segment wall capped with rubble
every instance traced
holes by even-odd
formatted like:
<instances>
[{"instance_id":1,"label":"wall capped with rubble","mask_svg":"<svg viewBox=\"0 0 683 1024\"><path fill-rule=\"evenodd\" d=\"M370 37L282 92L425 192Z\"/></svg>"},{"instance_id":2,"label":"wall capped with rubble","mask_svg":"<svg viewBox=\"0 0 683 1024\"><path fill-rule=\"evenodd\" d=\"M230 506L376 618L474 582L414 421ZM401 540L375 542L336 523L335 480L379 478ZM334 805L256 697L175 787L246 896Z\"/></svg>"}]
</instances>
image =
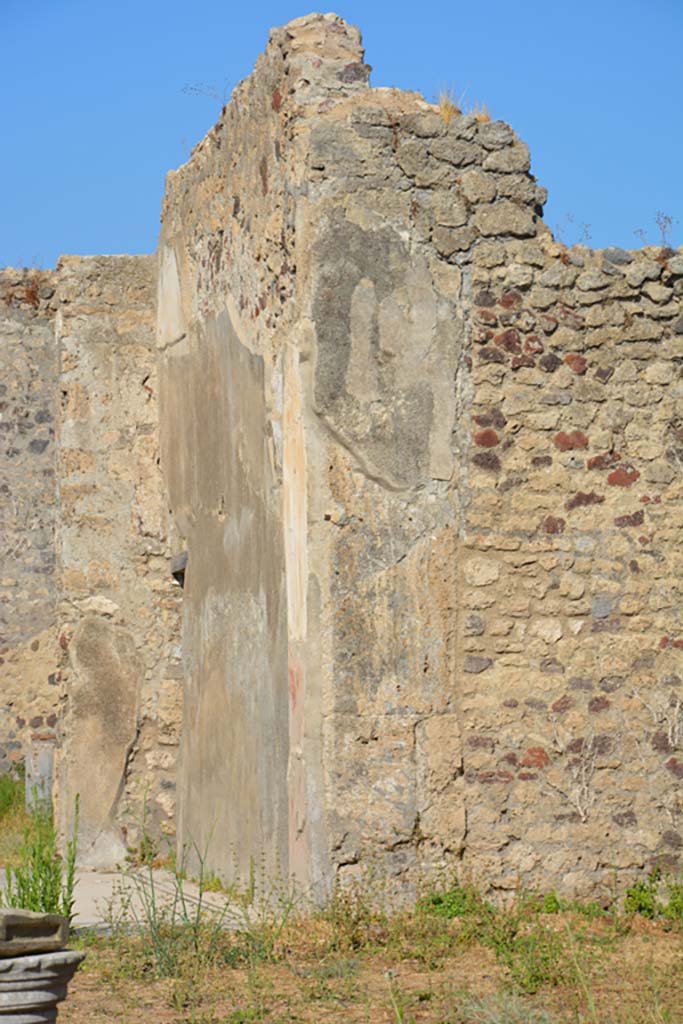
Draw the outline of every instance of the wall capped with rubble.
<instances>
[{"instance_id":1,"label":"wall capped with rubble","mask_svg":"<svg viewBox=\"0 0 683 1024\"><path fill-rule=\"evenodd\" d=\"M180 803L184 837L221 836L211 863L229 875L235 847L240 865L261 853L315 888L373 865L404 881L448 861L496 889L552 886L566 892L598 892L654 863L676 868L683 845L680 562L683 321L682 252L569 249L555 242L541 220L545 194L530 173L530 152L507 125L471 116L444 118L418 95L369 88L359 34L336 17L314 15L272 32L267 51L186 166L169 176L162 231L158 340L161 357L163 462L176 523L188 547L183 643L186 672Z\"/></svg>"}]
</instances>

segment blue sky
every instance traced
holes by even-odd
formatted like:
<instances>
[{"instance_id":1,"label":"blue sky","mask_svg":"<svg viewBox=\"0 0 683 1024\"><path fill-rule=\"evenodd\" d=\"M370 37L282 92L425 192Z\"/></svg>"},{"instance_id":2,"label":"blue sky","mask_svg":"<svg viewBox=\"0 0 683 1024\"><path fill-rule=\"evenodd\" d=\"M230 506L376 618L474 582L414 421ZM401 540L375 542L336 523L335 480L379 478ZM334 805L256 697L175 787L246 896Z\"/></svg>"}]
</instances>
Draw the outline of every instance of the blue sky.
<instances>
[{"instance_id":1,"label":"blue sky","mask_svg":"<svg viewBox=\"0 0 683 1024\"><path fill-rule=\"evenodd\" d=\"M271 27L313 10L309 3L203 0L0 0L0 79L4 98L0 171L0 264L53 266L60 253L151 252L156 245L165 171L179 165L217 117L221 103L207 95L183 90L205 82L209 91L229 90L250 72ZM488 0L355 3L339 1L335 12L361 27L374 85L418 89L430 100L445 86L470 103L485 102L494 117L508 121L531 148L534 173L551 194L545 218L569 245L589 233L592 246L640 246L642 229L649 243L659 243L658 210L673 218L672 242L683 245L683 0Z\"/></svg>"}]
</instances>

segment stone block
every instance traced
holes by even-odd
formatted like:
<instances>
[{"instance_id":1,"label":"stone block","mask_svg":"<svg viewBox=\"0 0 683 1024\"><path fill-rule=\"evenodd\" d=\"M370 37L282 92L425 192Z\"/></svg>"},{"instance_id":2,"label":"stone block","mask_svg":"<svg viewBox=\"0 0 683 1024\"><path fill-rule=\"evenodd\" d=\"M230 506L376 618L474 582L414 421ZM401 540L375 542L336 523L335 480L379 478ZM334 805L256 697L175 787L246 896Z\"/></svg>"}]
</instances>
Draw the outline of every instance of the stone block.
<instances>
[{"instance_id":1,"label":"stone block","mask_svg":"<svg viewBox=\"0 0 683 1024\"><path fill-rule=\"evenodd\" d=\"M26 954L52 952L63 949L68 941L69 927L67 919L59 915L38 913L20 909L2 908L0 912L0 957L16 957Z\"/></svg>"}]
</instances>

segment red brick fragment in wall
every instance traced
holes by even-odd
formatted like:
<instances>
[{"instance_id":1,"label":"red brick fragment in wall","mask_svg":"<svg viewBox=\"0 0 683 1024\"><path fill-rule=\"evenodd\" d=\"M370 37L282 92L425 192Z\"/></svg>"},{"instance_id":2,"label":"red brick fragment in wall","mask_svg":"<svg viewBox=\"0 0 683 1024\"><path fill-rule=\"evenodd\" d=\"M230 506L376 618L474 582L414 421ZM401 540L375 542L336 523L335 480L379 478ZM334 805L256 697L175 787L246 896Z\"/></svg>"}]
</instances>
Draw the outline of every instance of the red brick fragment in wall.
<instances>
[{"instance_id":1,"label":"red brick fragment in wall","mask_svg":"<svg viewBox=\"0 0 683 1024\"><path fill-rule=\"evenodd\" d=\"M477 446L485 448L491 448L496 446L499 442L498 434L492 429L488 428L478 432L474 436L474 441Z\"/></svg>"},{"instance_id":2,"label":"red brick fragment in wall","mask_svg":"<svg viewBox=\"0 0 683 1024\"><path fill-rule=\"evenodd\" d=\"M515 308L520 305L522 301L522 297L521 293L515 290L509 290L502 294L500 301L500 305L507 309Z\"/></svg>"},{"instance_id":3,"label":"red brick fragment in wall","mask_svg":"<svg viewBox=\"0 0 683 1024\"><path fill-rule=\"evenodd\" d=\"M521 353L521 342L519 333L515 328L511 328L495 336L494 340L495 344L506 351L513 354Z\"/></svg>"},{"instance_id":4,"label":"red brick fragment in wall","mask_svg":"<svg viewBox=\"0 0 683 1024\"><path fill-rule=\"evenodd\" d=\"M564 451L579 449L585 449L588 445L588 439L582 431L575 430L568 433L562 431L557 434L554 439L554 444L559 450Z\"/></svg>"},{"instance_id":5,"label":"red brick fragment in wall","mask_svg":"<svg viewBox=\"0 0 683 1024\"><path fill-rule=\"evenodd\" d=\"M542 526L545 533L551 535L557 535L563 533L567 522L562 518L549 515L543 522Z\"/></svg>"},{"instance_id":6,"label":"red brick fragment in wall","mask_svg":"<svg viewBox=\"0 0 683 1024\"><path fill-rule=\"evenodd\" d=\"M541 747L532 747L527 749L520 761L521 766L532 768L544 768L551 764L551 759L545 750Z\"/></svg>"},{"instance_id":7,"label":"red brick fragment in wall","mask_svg":"<svg viewBox=\"0 0 683 1024\"><path fill-rule=\"evenodd\" d=\"M578 492L568 500L565 507L570 510L580 507L584 507L601 503L605 500L604 496L596 494L595 492Z\"/></svg>"},{"instance_id":8,"label":"red brick fragment in wall","mask_svg":"<svg viewBox=\"0 0 683 1024\"><path fill-rule=\"evenodd\" d=\"M601 470L605 469L617 462L621 459L621 454L611 451L591 457L587 461L587 468L590 470L594 469Z\"/></svg>"},{"instance_id":9,"label":"red brick fragment in wall","mask_svg":"<svg viewBox=\"0 0 683 1024\"><path fill-rule=\"evenodd\" d=\"M524 352L531 355L540 354L544 352L544 345L540 338L536 335L529 335L524 342Z\"/></svg>"},{"instance_id":10,"label":"red brick fragment in wall","mask_svg":"<svg viewBox=\"0 0 683 1024\"><path fill-rule=\"evenodd\" d=\"M281 106L282 100L281 94L278 89L275 89L272 94L272 106L275 111L279 112Z\"/></svg>"},{"instance_id":11,"label":"red brick fragment in wall","mask_svg":"<svg viewBox=\"0 0 683 1024\"><path fill-rule=\"evenodd\" d=\"M642 525L644 521L644 511L641 509L634 513L616 517L614 521L615 525L619 527L630 527Z\"/></svg>"},{"instance_id":12,"label":"red brick fragment in wall","mask_svg":"<svg viewBox=\"0 0 683 1024\"><path fill-rule=\"evenodd\" d=\"M525 367L527 368L531 368L535 367L535 361L531 355L515 355L511 361L511 369L514 370Z\"/></svg>"},{"instance_id":13,"label":"red brick fragment in wall","mask_svg":"<svg viewBox=\"0 0 683 1024\"><path fill-rule=\"evenodd\" d=\"M626 487L630 486L638 480L640 476L640 472L631 465L622 465L617 469L610 473L607 479L607 483L613 486Z\"/></svg>"},{"instance_id":14,"label":"red brick fragment in wall","mask_svg":"<svg viewBox=\"0 0 683 1024\"><path fill-rule=\"evenodd\" d=\"M587 365L587 360L579 354L575 353L568 353L564 358L565 364L569 366L572 371L578 375L583 375L586 373Z\"/></svg>"}]
</instances>

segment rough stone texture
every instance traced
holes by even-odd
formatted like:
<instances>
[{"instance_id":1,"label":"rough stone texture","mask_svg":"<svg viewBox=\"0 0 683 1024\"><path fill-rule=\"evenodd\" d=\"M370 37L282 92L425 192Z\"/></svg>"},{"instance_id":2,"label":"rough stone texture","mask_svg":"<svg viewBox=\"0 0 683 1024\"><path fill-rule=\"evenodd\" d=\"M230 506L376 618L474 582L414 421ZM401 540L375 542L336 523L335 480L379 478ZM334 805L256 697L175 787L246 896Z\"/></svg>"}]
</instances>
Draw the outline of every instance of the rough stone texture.
<instances>
[{"instance_id":1,"label":"rough stone texture","mask_svg":"<svg viewBox=\"0 0 683 1024\"><path fill-rule=\"evenodd\" d=\"M67 943L69 934L69 922L66 918L56 914L37 913L25 910L9 908L0 908L0 957L10 957L33 953L52 952L62 949Z\"/></svg>"},{"instance_id":2,"label":"rough stone texture","mask_svg":"<svg viewBox=\"0 0 683 1024\"><path fill-rule=\"evenodd\" d=\"M489 885L503 890L518 885L546 887L554 880L568 893L607 892L611 871L629 877L658 863L664 870L680 869L680 850L668 839L683 828L683 795L673 762L683 743L681 582L683 349L673 327L682 305L668 253L655 249L617 255L558 245L545 230L535 243L501 241L501 262L492 268L486 251L476 244L463 262L469 340L470 442L466 441L467 418L462 420L463 549L496 565L496 580L471 581L464 591L456 644L461 666L471 657L488 659L486 672L460 678L459 720L467 735L481 740L473 749L466 741L463 763L467 814L466 866ZM475 424L496 414L502 424L495 468L477 465ZM495 364L481 360L480 340L495 346L509 329L517 331L524 360L508 352ZM483 631L468 635L465 618L474 612L483 619ZM519 268L530 270L522 287Z\"/></svg>"},{"instance_id":3,"label":"rough stone texture","mask_svg":"<svg viewBox=\"0 0 683 1024\"><path fill-rule=\"evenodd\" d=\"M59 703L57 673L59 655L54 628L55 618L54 532L55 528L54 425L57 384L57 352L54 336L54 273L8 269L0 271L0 610L0 679L3 687L0 703L0 772L7 771L25 757L32 732L55 729Z\"/></svg>"},{"instance_id":4,"label":"rough stone texture","mask_svg":"<svg viewBox=\"0 0 683 1024\"><path fill-rule=\"evenodd\" d=\"M674 336L682 304L674 270L660 251L594 253L555 244L540 218L545 193L529 173L529 151L506 125L458 116L447 125L417 96L367 88L359 36L335 16L310 16L273 33L266 53L187 165L169 176L160 248L159 344L161 353L163 458L176 523L189 548L183 641L187 671L180 800L181 836L217 840L212 864L229 872L232 845L242 866L260 852L312 886L375 863L405 881L428 866L453 859L491 888L550 885L582 894L608 885L614 865L627 875L657 861L673 865L678 855L664 837L683 826L677 753L683 740L679 646L683 646L677 537L681 524L680 345Z\"/></svg>"},{"instance_id":5,"label":"rough stone texture","mask_svg":"<svg viewBox=\"0 0 683 1024\"><path fill-rule=\"evenodd\" d=\"M60 756L60 810L68 830L77 793L81 793L80 857L91 866L112 866L139 842L143 814L148 832L173 831L175 774L180 716L178 628L180 589L170 574L167 520L159 463L156 367L154 339L156 264L154 257L64 257L59 264L57 331L61 358L60 390L62 399L58 431L58 472L60 503L58 550L60 574L59 642L65 653L61 679L67 707Z\"/></svg>"}]
</instances>

